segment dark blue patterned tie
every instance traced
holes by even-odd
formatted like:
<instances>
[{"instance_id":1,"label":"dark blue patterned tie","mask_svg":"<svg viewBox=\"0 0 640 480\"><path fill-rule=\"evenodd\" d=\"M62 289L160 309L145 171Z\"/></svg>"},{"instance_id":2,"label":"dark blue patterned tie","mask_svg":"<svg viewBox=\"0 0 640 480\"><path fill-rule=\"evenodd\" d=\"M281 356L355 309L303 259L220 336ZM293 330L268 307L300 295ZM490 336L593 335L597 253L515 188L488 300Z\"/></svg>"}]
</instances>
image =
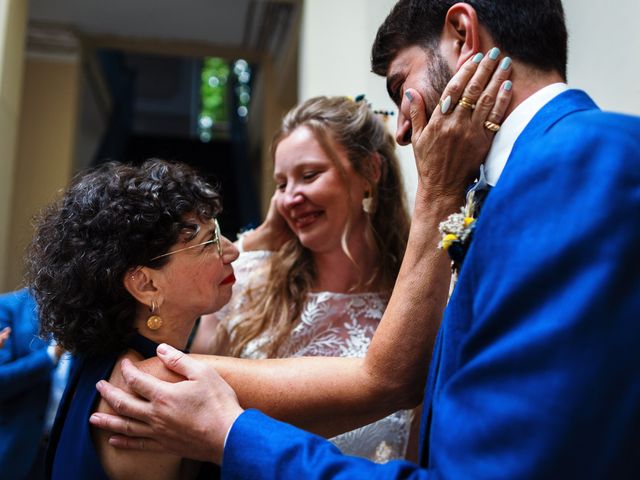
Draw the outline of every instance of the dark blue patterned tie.
<instances>
[{"instance_id":1,"label":"dark blue patterned tie","mask_svg":"<svg viewBox=\"0 0 640 480\"><path fill-rule=\"evenodd\" d=\"M467 211L467 215L475 219L479 217L483 204L487 197L492 187L486 180L484 165L480 165L480 172L478 180L471 185L467 192L465 210ZM463 262L470 245L475 227L475 221L469 227L469 232L463 242L454 242L447 250L452 262L452 271L460 271Z\"/></svg>"}]
</instances>

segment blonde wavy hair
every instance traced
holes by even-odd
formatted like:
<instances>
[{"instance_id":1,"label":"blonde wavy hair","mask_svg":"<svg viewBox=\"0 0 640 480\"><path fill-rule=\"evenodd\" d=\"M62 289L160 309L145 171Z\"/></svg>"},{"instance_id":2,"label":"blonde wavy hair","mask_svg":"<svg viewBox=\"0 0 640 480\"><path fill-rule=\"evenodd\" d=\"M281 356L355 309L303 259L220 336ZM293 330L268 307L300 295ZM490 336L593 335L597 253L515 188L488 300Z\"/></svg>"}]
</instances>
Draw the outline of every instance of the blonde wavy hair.
<instances>
[{"instance_id":1,"label":"blonde wavy hair","mask_svg":"<svg viewBox=\"0 0 640 480\"><path fill-rule=\"evenodd\" d=\"M372 286L375 281L385 294L391 292L404 255L410 223L393 136L386 129L379 116L374 114L365 101L356 102L346 97L322 97L312 98L293 108L284 118L280 129L272 141L271 154L274 159L277 146L297 128L304 126L311 130L324 151L335 164L346 183L346 173L332 144L336 143L341 146L355 172L368 181L374 202L374 212L368 215L369 227L365 238L375 256L380 259L371 278L361 278L352 290ZM243 314L230 333L229 355L240 356L248 342L268 331L272 338L264 348L264 354L274 358L292 330L301 313L308 293L314 284L316 277L312 253L295 238L284 244L271 258L266 284L247 289L243 304ZM341 237L342 248L355 267L359 269L347 247L351 224L349 219ZM378 160L380 174L378 182L374 181Z\"/></svg>"}]
</instances>

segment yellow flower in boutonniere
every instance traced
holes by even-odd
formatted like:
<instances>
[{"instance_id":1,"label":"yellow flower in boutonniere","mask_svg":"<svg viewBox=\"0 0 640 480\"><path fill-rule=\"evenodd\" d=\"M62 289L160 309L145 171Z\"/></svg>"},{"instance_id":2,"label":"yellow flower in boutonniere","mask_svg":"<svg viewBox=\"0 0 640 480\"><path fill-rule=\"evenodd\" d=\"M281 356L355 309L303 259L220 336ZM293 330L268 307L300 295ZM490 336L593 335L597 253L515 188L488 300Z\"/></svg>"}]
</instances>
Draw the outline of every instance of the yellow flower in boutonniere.
<instances>
[{"instance_id":1,"label":"yellow flower in boutonniere","mask_svg":"<svg viewBox=\"0 0 640 480\"><path fill-rule=\"evenodd\" d=\"M439 248L446 251L452 260L452 270L459 270L467 250L470 239L475 226L475 219L466 215L466 207L463 207L459 213L452 214L444 221L439 224L439 230L442 235L442 238L438 245Z\"/></svg>"},{"instance_id":2,"label":"yellow flower in boutonniere","mask_svg":"<svg viewBox=\"0 0 640 480\"><path fill-rule=\"evenodd\" d=\"M453 234L446 234L442 240L441 242L442 246L442 247L445 251L449 249L449 248L454 242L458 240L457 236Z\"/></svg>"}]
</instances>

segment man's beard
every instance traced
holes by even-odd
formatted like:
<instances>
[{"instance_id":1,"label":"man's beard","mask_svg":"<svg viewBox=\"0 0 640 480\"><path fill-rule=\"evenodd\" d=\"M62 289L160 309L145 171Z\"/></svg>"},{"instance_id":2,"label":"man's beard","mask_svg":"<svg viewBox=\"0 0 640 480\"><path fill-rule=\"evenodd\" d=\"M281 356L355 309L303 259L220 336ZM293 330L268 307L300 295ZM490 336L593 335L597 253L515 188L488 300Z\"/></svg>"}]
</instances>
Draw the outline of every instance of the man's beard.
<instances>
[{"instance_id":1,"label":"man's beard","mask_svg":"<svg viewBox=\"0 0 640 480\"><path fill-rule=\"evenodd\" d=\"M429 49L430 60L425 75L426 80L424 83L426 91L420 92L424 101L427 115L429 119L438 105L441 97L447 85L453 76L453 74L445 60L437 48ZM410 143L412 136L412 128L408 128L403 138L403 142Z\"/></svg>"},{"instance_id":2,"label":"man's beard","mask_svg":"<svg viewBox=\"0 0 640 480\"><path fill-rule=\"evenodd\" d=\"M427 73L427 83L430 87L425 97L425 105L430 116L435 109L447 85L453 76L453 72L450 69L444 58L440 53L439 50L435 48L431 50L431 59Z\"/></svg>"}]
</instances>

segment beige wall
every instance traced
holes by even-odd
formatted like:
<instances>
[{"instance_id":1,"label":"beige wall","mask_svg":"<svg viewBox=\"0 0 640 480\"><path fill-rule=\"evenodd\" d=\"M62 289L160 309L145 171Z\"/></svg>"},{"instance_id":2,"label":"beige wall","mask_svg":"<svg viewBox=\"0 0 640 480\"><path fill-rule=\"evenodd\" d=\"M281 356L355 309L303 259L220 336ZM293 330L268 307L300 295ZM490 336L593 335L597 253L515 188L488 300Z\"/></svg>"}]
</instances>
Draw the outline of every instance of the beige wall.
<instances>
[{"instance_id":1,"label":"beige wall","mask_svg":"<svg viewBox=\"0 0 640 480\"><path fill-rule=\"evenodd\" d=\"M369 102L377 109L395 111L396 107L387 96L384 78L377 76L370 71L370 56L372 43L378 28L397 0L305 0L303 16L299 70L300 81L299 92L300 101L318 95L336 95L355 96L359 94L365 94ZM413 200L417 183L412 147L397 147L403 173L409 205L413 206ZM396 116L387 118L388 128L395 133Z\"/></svg>"},{"instance_id":2,"label":"beige wall","mask_svg":"<svg viewBox=\"0 0 640 480\"><path fill-rule=\"evenodd\" d=\"M71 174L76 117L78 82L78 65L76 61L28 57L25 64L24 85L17 150L17 163L14 175L14 189L12 205L11 229L9 237L9 256L7 272L5 276L5 290L19 286L22 278L22 258L24 250L32 235L31 220L34 214L54 198L57 192L67 184Z\"/></svg>"},{"instance_id":3,"label":"beige wall","mask_svg":"<svg viewBox=\"0 0 640 480\"><path fill-rule=\"evenodd\" d=\"M9 286L5 281L10 254L9 239L11 228L12 197L14 190L13 180L16 162L15 158L22 86L22 63L27 12L26 1L20 0L1 0L0 5L0 291L8 290Z\"/></svg>"},{"instance_id":4,"label":"beige wall","mask_svg":"<svg viewBox=\"0 0 640 480\"><path fill-rule=\"evenodd\" d=\"M397 0L306 0L304 4L299 69L299 95L302 100L318 95L340 95L353 96L364 93L375 108L390 110L396 108L386 95L385 80L370 71L370 56L372 43L378 28Z\"/></svg>"},{"instance_id":5,"label":"beige wall","mask_svg":"<svg viewBox=\"0 0 640 480\"><path fill-rule=\"evenodd\" d=\"M613 2L576 0L563 0L569 36L569 50L568 81L572 87L586 90L603 109L640 115L640 38L637 22L640 17L640 2L636 0L617 0Z\"/></svg>"}]
</instances>

